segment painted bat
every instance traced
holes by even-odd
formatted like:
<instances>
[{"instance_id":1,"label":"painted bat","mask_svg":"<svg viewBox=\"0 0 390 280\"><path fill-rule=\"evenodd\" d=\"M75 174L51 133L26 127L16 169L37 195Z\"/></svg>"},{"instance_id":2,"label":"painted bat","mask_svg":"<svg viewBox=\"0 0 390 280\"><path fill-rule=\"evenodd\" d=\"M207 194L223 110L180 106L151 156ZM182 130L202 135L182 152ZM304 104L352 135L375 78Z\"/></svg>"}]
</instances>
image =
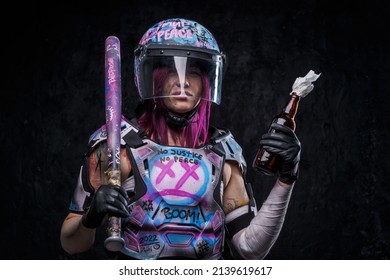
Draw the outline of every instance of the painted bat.
<instances>
[{"instance_id":1,"label":"painted bat","mask_svg":"<svg viewBox=\"0 0 390 280\"><path fill-rule=\"evenodd\" d=\"M107 140L107 146L108 166L105 172L107 178L108 184L115 185L121 188L120 171L120 154L121 132L121 107L122 103L121 84L121 67L120 42L118 38L114 36L108 36L105 41L105 102L106 118ZM124 245L124 241L121 235L121 218L113 216L108 217L107 235L108 235L104 243L106 249L113 251L120 251Z\"/></svg>"}]
</instances>

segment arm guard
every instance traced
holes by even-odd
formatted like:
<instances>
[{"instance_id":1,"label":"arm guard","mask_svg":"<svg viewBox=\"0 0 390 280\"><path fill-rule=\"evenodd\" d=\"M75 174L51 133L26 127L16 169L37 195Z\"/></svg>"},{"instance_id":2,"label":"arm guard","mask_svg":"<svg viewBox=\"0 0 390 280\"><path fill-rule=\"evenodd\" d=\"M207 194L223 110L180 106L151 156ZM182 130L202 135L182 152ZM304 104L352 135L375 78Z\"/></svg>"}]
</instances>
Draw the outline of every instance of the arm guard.
<instances>
[{"instance_id":1,"label":"arm guard","mask_svg":"<svg viewBox=\"0 0 390 280\"><path fill-rule=\"evenodd\" d=\"M274 244L278 237L283 224L287 209L293 187L293 185L287 186L281 186L278 180L266 200L257 214L251 221L248 227L245 228L236 233L233 237L232 242L235 248L244 259L263 259L268 253Z\"/></svg>"}]
</instances>

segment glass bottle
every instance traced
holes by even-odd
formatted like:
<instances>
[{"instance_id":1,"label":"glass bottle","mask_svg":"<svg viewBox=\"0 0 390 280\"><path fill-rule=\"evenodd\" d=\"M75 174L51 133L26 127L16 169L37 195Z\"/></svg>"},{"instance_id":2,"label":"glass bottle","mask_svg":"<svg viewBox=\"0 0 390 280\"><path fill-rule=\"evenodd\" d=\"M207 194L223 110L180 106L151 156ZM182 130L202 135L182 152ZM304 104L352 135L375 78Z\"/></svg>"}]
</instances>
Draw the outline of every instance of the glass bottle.
<instances>
[{"instance_id":1,"label":"glass bottle","mask_svg":"<svg viewBox=\"0 0 390 280\"><path fill-rule=\"evenodd\" d=\"M291 97L289 101L285 106L281 112L274 117L271 123L277 123L288 127L295 131L296 124L294 119L297 112L299 102L301 97L294 92L292 92ZM270 153L266 151L263 147L260 147L253 163L253 167L257 170L262 172L267 175L274 175L278 169L279 163L278 156ZM275 132L274 129L269 128L268 131L271 132Z\"/></svg>"},{"instance_id":2,"label":"glass bottle","mask_svg":"<svg viewBox=\"0 0 390 280\"><path fill-rule=\"evenodd\" d=\"M314 87L313 82L316 81L321 74L317 74L312 70L310 70L305 77L298 77L295 81L292 87L291 97L289 101L280 113L274 117L271 123L277 123L288 127L295 131L296 125L294 118L297 112L298 106L300 99L306 97L308 93L312 91ZM253 168L257 170L262 172L267 175L275 175L275 174L279 168L280 160L278 156L270 153L266 151L263 147L260 147L256 156L253 162ZM269 127L268 132L278 132Z\"/></svg>"}]
</instances>

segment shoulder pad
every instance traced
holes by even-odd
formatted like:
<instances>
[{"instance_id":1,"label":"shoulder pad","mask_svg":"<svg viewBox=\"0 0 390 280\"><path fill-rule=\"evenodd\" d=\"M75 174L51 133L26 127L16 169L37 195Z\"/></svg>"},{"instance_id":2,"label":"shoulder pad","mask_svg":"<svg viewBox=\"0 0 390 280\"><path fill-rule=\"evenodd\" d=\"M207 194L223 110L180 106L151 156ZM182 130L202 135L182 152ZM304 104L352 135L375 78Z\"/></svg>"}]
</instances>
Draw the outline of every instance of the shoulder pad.
<instances>
[{"instance_id":1,"label":"shoulder pad","mask_svg":"<svg viewBox=\"0 0 390 280\"><path fill-rule=\"evenodd\" d=\"M107 138L107 132L106 125L103 125L91 135L89 139L88 146L90 151L95 147L101 142L106 140ZM134 122L128 120L122 116L121 123L121 145L125 145L126 144L123 138L125 136L131 131L135 131L133 132L138 133L140 132L140 128L138 128Z\"/></svg>"},{"instance_id":2,"label":"shoulder pad","mask_svg":"<svg viewBox=\"0 0 390 280\"><path fill-rule=\"evenodd\" d=\"M225 153L225 160L229 161L236 161L239 165L243 173L247 172L246 171L247 165L245 160L243 156L243 151L241 147L234 138L230 131L226 129L217 129L218 133L218 135L212 140L216 144L221 144Z\"/></svg>"}]
</instances>

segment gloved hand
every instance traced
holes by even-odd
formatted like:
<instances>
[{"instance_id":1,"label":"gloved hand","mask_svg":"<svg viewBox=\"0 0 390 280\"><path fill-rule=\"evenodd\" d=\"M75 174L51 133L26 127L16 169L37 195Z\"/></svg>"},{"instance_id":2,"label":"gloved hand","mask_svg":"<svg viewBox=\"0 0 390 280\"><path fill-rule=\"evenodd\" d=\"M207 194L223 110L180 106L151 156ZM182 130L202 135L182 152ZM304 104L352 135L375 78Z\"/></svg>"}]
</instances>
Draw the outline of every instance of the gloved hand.
<instances>
[{"instance_id":1,"label":"gloved hand","mask_svg":"<svg viewBox=\"0 0 390 280\"><path fill-rule=\"evenodd\" d=\"M119 217L127 217L129 214L127 209L128 201L128 197L126 192L123 188L112 185L102 185L97 191L94 196L91 203L90 207L83 215L82 219L82 223L85 227L92 228L96 228L100 225L106 214L108 214Z\"/></svg>"},{"instance_id":2,"label":"gloved hand","mask_svg":"<svg viewBox=\"0 0 390 280\"><path fill-rule=\"evenodd\" d=\"M285 183L291 184L297 180L298 174L298 165L300 160L300 156L301 146L300 142L293 130L286 126L275 123L272 123L269 132L263 135L260 143L267 152L275 154L281 159L281 162L278 169L280 182L281 181Z\"/></svg>"}]
</instances>

